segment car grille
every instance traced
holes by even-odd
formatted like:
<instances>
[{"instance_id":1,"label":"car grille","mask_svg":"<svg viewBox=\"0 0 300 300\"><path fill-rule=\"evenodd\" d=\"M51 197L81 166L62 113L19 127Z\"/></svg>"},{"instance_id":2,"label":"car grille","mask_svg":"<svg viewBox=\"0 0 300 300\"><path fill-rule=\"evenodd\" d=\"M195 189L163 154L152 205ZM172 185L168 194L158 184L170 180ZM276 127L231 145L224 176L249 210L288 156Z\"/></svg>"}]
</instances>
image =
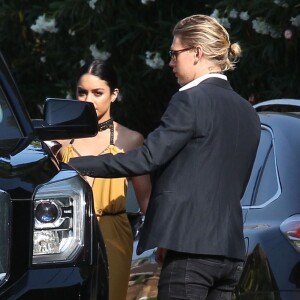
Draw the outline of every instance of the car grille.
<instances>
[{"instance_id":1,"label":"car grille","mask_svg":"<svg viewBox=\"0 0 300 300\"><path fill-rule=\"evenodd\" d=\"M8 272L9 264L9 257L10 237L10 223L11 207L10 196L5 192L1 190L0 191L0 285L4 280Z\"/></svg>"}]
</instances>

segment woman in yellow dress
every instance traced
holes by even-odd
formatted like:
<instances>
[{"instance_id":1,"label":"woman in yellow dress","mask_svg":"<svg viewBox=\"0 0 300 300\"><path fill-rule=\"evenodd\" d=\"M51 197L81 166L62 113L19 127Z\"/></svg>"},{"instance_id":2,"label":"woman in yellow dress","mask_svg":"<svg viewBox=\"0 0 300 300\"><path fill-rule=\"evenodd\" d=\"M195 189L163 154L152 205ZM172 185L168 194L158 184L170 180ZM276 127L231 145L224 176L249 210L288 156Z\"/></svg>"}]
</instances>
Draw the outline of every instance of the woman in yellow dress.
<instances>
[{"instance_id":1,"label":"woman in yellow dress","mask_svg":"<svg viewBox=\"0 0 300 300\"><path fill-rule=\"evenodd\" d=\"M142 145L143 141L143 136L139 133L129 129L114 121L111 117L110 109L111 103L115 101L119 94L116 74L108 61L95 60L83 66L80 70L77 82L76 96L78 100L92 102L95 107L98 119L99 132L95 137L78 139L65 141L58 141L61 143L60 156L64 162L68 162L71 157L90 155L100 155L108 152L114 154L121 152L126 152ZM126 208L126 197L128 178L113 178L115 179L93 178L87 177L86 179L92 187L94 198L94 204L95 210L106 245L109 269L109 300L125 300L127 292L131 263L133 247L133 238L130 224L125 212ZM151 188L150 177L147 175L130 178L132 182L142 213L145 213L148 203Z\"/></svg>"}]
</instances>

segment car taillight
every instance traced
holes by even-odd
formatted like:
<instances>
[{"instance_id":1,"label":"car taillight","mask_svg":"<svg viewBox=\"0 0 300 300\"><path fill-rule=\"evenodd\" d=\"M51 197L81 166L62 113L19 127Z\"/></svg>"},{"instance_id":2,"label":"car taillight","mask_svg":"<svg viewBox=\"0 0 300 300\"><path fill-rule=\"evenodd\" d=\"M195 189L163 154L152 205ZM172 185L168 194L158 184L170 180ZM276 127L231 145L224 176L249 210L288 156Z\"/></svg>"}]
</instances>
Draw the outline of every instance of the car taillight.
<instances>
[{"instance_id":1,"label":"car taillight","mask_svg":"<svg viewBox=\"0 0 300 300\"><path fill-rule=\"evenodd\" d=\"M296 251L300 252L300 215L298 214L290 217L280 224L280 229L283 234L295 249Z\"/></svg>"},{"instance_id":2,"label":"car taillight","mask_svg":"<svg viewBox=\"0 0 300 300\"><path fill-rule=\"evenodd\" d=\"M48 263L55 261L60 261L64 262L71 261L82 248L84 241L84 225L86 206L85 200L86 192L78 176L74 176L63 180L53 182L39 187L34 198L34 221L33 244L33 264Z\"/></svg>"}]
</instances>

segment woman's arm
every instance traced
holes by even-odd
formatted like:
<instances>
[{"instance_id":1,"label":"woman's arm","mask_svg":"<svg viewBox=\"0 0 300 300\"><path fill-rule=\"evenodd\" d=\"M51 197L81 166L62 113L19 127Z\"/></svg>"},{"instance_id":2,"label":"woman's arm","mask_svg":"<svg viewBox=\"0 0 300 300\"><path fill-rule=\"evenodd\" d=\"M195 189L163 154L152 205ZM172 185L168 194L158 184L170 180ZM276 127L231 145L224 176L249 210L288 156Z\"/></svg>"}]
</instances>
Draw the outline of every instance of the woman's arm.
<instances>
[{"instance_id":1,"label":"woman's arm","mask_svg":"<svg viewBox=\"0 0 300 300\"><path fill-rule=\"evenodd\" d=\"M137 200L141 211L144 215L146 212L151 192L151 182L150 175L145 175L130 177L135 194ZM120 140L122 139L123 144L123 148L125 152L135 149L143 145L144 138L139 132L130 130L129 129L119 125L119 130L123 130L123 132L120 132Z\"/></svg>"},{"instance_id":2,"label":"woman's arm","mask_svg":"<svg viewBox=\"0 0 300 300\"><path fill-rule=\"evenodd\" d=\"M137 200L142 213L145 214L147 209L148 204L151 192L151 183L150 176L148 175L141 175L143 176L139 176L131 177L132 184L134 189Z\"/></svg>"}]
</instances>

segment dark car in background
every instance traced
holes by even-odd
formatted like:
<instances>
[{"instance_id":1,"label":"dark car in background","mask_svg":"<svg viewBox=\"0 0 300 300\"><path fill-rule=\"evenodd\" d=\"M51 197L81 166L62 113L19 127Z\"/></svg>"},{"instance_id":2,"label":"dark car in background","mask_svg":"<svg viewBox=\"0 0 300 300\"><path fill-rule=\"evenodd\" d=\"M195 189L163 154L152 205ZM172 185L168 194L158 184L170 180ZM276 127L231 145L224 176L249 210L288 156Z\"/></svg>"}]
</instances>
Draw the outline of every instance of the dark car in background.
<instances>
[{"instance_id":1,"label":"dark car in background","mask_svg":"<svg viewBox=\"0 0 300 300\"><path fill-rule=\"evenodd\" d=\"M31 120L23 103L17 88L2 55L0 55L0 300L6 300L95 299L108 300L108 268L104 242L94 212L92 190L85 180L73 169L66 164L58 162L45 141L50 140L94 136L97 132L97 120L94 106L89 103L71 100L49 99L44 103L44 120Z\"/></svg>"},{"instance_id":2,"label":"dark car in background","mask_svg":"<svg viewBox=\"0 0 300 300\"><path fill-rule=\"evenodd\" d=\"M244 195L241 201L244 220L244 233L246 248L244 271L232 299L247 300L300 300L300 294L300 100L294 99L277 99L256 104L254 108L258 111L261 123L261 137L256 158L250 179ZM140 299L156 299L157 291L157 283L159 276L160 268L155 262L153 249L139 256L133 255L130 281L127 300ZM142 225L142 216L138 217L136 212L136 228ZM138 233L134 244L136 248ZM135 201L131 196L130 201Z\"/></svg>"},{"instance_id":3,"label":"dark car in background","mask_svg":"<svg viewBox=\"0 0 300 300\"><path fill-rule=\"evenodd\" d=\"M279 99L259 103L255 107L259 114L261 122L261 137L258 151L251 177L242 201L244 220L244 234L247 253L244 271L236 291L237 299L254 299L261 300L270 299L293 300L300 299L300 154L300 100L292 99Z\"/></svg>"}]
</instances>

